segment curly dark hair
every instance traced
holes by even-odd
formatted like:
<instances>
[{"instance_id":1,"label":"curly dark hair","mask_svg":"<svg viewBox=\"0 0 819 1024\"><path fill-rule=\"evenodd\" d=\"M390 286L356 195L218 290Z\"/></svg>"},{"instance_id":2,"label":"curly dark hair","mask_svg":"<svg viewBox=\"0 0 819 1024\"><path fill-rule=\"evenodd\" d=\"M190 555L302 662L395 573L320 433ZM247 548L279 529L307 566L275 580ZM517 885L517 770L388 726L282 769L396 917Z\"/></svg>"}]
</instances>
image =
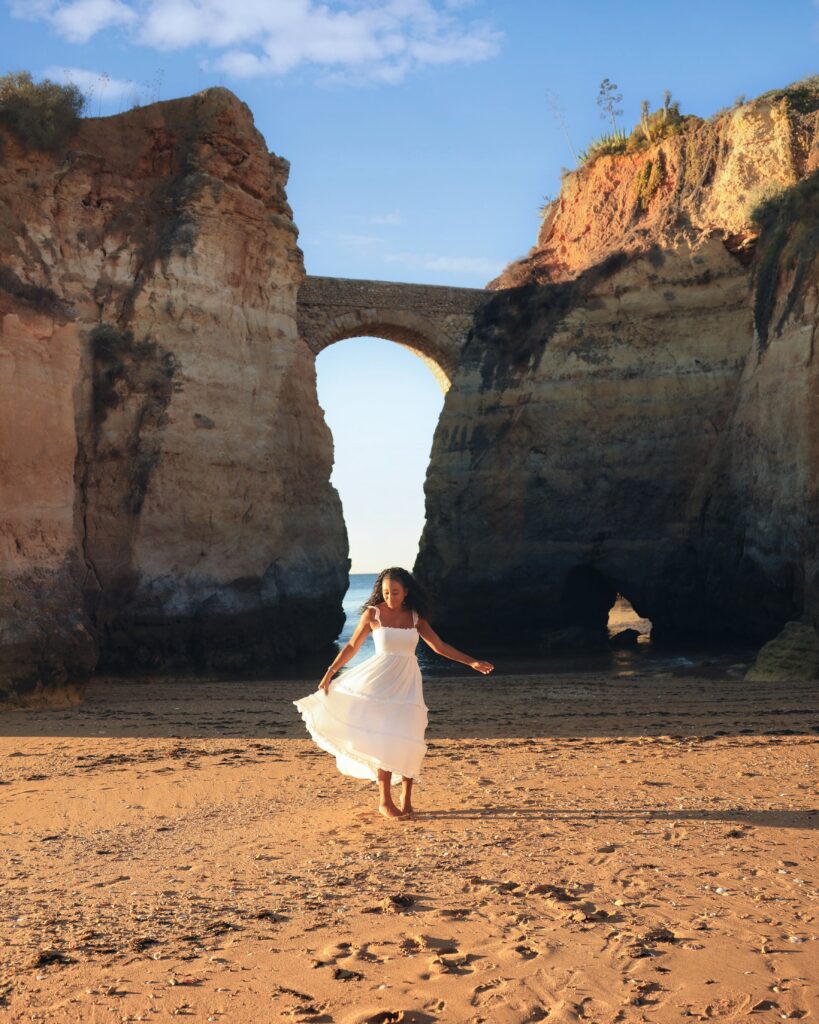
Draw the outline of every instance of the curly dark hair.
<instances>
[{"instance_id":1,"label":"curly dark hair","mask_svg":"<svg viewBox=\"0 0 819 1024\"><path fill-rule=\"evenodd\" d=\"M403 603L404 607L417 612L420 617L428 618L430 610L430 601L428 593L425 589L410 572L400 567L391 567L381 571L376 578L371 594L360 610L362 614L369 606L373 606L383 601L382 586L384 579L388 578L396 581L406 588L407 594Z\"/></svg>"}]
</instances>

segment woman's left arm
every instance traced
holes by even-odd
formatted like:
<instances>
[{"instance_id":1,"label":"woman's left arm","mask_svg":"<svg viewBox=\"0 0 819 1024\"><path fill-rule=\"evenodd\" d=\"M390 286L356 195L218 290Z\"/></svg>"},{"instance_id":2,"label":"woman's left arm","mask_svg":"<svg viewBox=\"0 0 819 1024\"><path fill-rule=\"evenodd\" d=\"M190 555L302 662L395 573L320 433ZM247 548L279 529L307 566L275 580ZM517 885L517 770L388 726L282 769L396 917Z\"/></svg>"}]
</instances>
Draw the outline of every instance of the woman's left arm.
<instances>
[{"instance_id":1,"label":"woman's left arm","mask_svg":"<svg viewBox=\"0 0 819 1024\"><path fill-rule=\"evenodd\" d=\"M417 624L419 634L430 647L437 653L449 659L466 665L483 674L487 674L494 670L494 665L487 661L478 660L446 643L442 640L425 619L419 618Z\"/></svg>"}]
</instances>

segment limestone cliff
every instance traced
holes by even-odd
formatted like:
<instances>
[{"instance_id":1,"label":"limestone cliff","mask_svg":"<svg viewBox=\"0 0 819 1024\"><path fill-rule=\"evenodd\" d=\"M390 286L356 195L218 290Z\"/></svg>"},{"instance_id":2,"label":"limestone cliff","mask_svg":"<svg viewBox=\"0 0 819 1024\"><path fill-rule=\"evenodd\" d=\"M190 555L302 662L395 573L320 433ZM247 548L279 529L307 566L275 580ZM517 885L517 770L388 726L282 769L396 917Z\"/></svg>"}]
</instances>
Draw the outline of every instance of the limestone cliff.
<instances>
[{"instance_id":1,"label":"limestone cliff","mask_svg":"<svg viewBox=\"0 0 819 1024\"><path fill-rule=\"evenodd\" d=\"M445 402L426 482L427 520L416 569L437 592L441 624L455 632L494 626L501 635L534 637L566 626L600 630L618 590L653 621L658 638L689 632L769 638L792 618L819 620L819 394L815 345L819 272L816 255L819 220L819 92L798 87L742 105L707 122L690 118L681 132L638 152L600 157L564 178L559 198L547 210L535 248L489 285L498 292L480 313Z\"/></svg>"},{"instance_id":2,"label":"limestone cliff","mask_svg":"<svg viewBox=\"0 0 819 1024\"><path fill-rule=\"evenodd\" d=\"M333 444L317 403L313 355L296 335L296 293L305 271L285 190L288 164L268 152L246 106L223 89L83 123L68 150L52 155L30 152L5 132L0 182L0 679L19 688L73 676L95 663L133 668L175 665L241 668L265 664L332 641L344 620L339 603L347 582L347 543L338 496L329 483Z\"/></svg>"},{"instance_id":3,"label":"limestone cliff","mask_svg":"<svg viewBox=\"0 0 819 1024\"><path fill-rule=\"evenodd\" d=\"M316 397L314 353L297 332L297 292L305 274L285 189L288 164L267 151L246 107L224 89L83 123L68 147L53 154L33 153L0 130L0 691L75 680L93 667L237 669L266 665L329 643L339 633L349 562L340 502L329 481L333 445ZM790 620L819 624L819 387L815 341L819 296L819 92L811 86L760 98L706 122L688 118L680 132L639 151L598 158L565 177L559 199L548 207L535 248L494 282L469 331L453 334L451 377L426 483L427 521L416 568L437 594L436 624L453 637L493 629L498 640L602 629L618 590L655 626L655 635L731 633L767 640Z\"/></svg>"}]
</instances>

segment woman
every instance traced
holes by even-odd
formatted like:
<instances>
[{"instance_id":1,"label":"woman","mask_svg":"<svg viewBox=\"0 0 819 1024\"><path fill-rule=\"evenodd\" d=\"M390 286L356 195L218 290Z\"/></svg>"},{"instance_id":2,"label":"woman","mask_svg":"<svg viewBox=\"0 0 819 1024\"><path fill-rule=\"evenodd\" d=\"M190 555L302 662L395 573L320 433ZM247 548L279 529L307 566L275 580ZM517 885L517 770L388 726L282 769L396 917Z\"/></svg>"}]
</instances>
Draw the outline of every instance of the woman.
<instances>
[{"instance_id":1,"label":"woman","mask_svg":"<svg viewBox=\"0 0 819 1024\"><path fill-rule=\"evenodd\" d=\"M422 680L415 652L419 636L437 653L487 675L494 667L491 663L475 659L442 641L426 620L427 604L425 593L410 572L396 566L380 572L354 632L326 672L316 692L294 702L316 744L335 755L338 769L345 775L379 782L379 811L389 818L409 817L413 812L411 797L413 781L418 778L427 746L423 739L429 718L423 696ZM373 633L375 654L343 675L330 690L335 673L357 653L369 633ZM402 784L400 809L393 802L391 784L401 778Z\"/></svg>"}]
</instances>

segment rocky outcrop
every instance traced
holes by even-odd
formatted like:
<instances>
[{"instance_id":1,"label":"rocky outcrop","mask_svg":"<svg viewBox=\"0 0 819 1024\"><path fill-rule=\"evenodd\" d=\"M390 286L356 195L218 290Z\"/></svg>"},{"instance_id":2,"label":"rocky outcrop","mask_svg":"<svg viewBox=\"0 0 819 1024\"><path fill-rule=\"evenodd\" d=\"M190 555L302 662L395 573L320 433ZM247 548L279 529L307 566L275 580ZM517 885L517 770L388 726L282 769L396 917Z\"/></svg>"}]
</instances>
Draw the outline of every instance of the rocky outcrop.
<instances>
[{"instance_id":1,"label":"rocky outcrop","mask_svg":"<svg viewBox=\"0 0 819 1024\"><path fill-rule=\"evenodd\" d=\"M288 164L268 152L246 106L222 89L108 118L84 120L68 151L53 155L28 152L6 135L0 174L0 419L3 429L0 481L3 497L0 563L0 675L19 688L79 673L97 658L106 667L151 668L175 665L236 669L271 663L334 640L344 619L339 605L347 583L347 544L338 495L329 483L333 444L317 402L313 353L297 338L295 302L304 266L285 192ZM48 677L40 668L43 657L54 664Z\"/></svg>"},{"instance_id":2,"label":"rocky outcrop","mask_svg":"<svg viewBox=\"0 0 819 1024\"><path fill-rule=\"evenodd\" d=\"M653 625L653 640L688 633L771 638L791 619L819 626L819 387L815 339L819 296L819 93L814 84L758 99L706 122L691 117L680 132L639 151L598 158L565 177L559 199L547 208L537 245L493 283L487 300L440 311L458 344L448 365L412 309L358 310L352 283L322 345L368 326L410 345L451 377L426 483L427 519L416 569L437 594L436 624L452 636L537 640L550 649L573 637L605 642L607 615L619 592ZM140 670L170 667L239 670L272 664L331 642L340 631L349 562L340 502L329 481L333 445L316 397L314 351L297 333L297 293L305 272L285 191L287 163L268 153L245 105L219 89L110 118L85 120L66 151L33 154L3 131L0 186L0 685L20 691L75 680L93 667ZM396 286L368 283L367 294L392 295Z\"/></svg>"},{"instance_id":3,"label":"rocky outcrop","mask_svg":"<svg viewBox=\"0 0 819 1024\"><path fill-rule=\"evenodd\" d=\"M426 485L427 519L416 569L438 594L440 622L455 635L492 629L501 637L540 638L571 627L602 631L618 591L653 622L656 640L689 633L770 638L791 618L819 616L817 448L819 415L815 337L817 317L817 169L819 165L819 93L797 89L757 100L706 122L690 119L683 131L639 152L601 157L564 178L560 198L547 210L536 247L490 285L498 292L479 314L438 423ZM750 216L768 198L765 216Z\"/></svg>"},{"instance_id":4,"label":"rocky outcrop","mask_svg":"<svg viewBox=\"0 0 819 1024\"><path fill-rule=\"evenodd\" d=\"M786 682L808 680L819 680L819 633L810 625L798 622L788 622L781 633L762 647L754 663L746 674L746 680L757 681Z\"/></svg>"}]
</instances>

